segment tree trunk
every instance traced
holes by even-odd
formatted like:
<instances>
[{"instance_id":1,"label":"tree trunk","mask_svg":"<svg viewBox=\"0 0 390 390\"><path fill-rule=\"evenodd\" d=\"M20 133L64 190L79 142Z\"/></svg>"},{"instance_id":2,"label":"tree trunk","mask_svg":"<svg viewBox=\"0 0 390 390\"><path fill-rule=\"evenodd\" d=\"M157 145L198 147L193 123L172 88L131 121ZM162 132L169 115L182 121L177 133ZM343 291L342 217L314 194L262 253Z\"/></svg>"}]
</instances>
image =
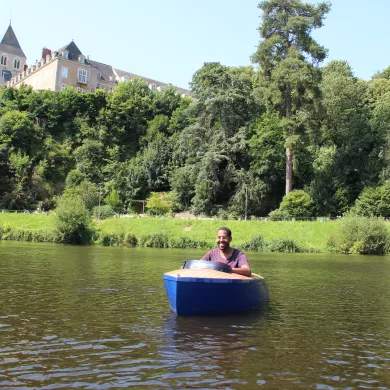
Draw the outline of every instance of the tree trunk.
<instances>
[{"instance_id":1,"label":"tree trunk","mask_svg":"<svg viewBox=\"0 0 390 390\"><path fill-rule=\"evenodd\" d=\"M290 191L291 193L292 187L292 160L293 152L291 148L287 146L286 149L286 195L288 195ZM291 87L289 83L287 83L286 88L286 118L290 119L291 117L291 105L292 107L291 98Z\"/></svg>"},{"instance_id":2,"label":"tree trunk","mask_svg":"<svg viewBox=\"0 0 390 390\"><path fill-rule=\"evenodd\" d=\"M286 148L286 195L288 195L290 191L291 193L292 187L292 158L293 154L291 149L290 148Z\"/></svg>"}]
</instances>

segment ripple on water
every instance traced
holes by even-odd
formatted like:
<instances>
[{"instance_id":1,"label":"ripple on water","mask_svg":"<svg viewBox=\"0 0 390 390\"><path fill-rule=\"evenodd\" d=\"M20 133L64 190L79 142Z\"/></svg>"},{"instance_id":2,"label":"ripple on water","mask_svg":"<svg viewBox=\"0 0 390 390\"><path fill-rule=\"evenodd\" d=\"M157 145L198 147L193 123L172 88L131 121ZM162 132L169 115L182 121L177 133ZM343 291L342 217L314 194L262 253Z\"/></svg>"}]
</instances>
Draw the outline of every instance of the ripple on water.
<instances>
[{"instance_id":1,"label":"ripple on water","mask_svg":"<svg viewBox=\"0 0 390 390\"><path fill-rule=\"evenodd\" d=\"M390 272L389 259L378 258L343 260L337 257L251 254L251 262L266 275L271 297L271 303L262 309L234 315L188 318L175 317L169 310L161 278L162 272L177 267L180 259L189 257L188 251L118 248L76 247L56 245L32 245L1 243L0 270L2 281L0 288L0 388L61 389L78 388L82 389L149 388L219 388L234 389L263 387L293 389L390 388L388 377L390 368L390 287L387 276Z\"/></svg>"}]
</instances>

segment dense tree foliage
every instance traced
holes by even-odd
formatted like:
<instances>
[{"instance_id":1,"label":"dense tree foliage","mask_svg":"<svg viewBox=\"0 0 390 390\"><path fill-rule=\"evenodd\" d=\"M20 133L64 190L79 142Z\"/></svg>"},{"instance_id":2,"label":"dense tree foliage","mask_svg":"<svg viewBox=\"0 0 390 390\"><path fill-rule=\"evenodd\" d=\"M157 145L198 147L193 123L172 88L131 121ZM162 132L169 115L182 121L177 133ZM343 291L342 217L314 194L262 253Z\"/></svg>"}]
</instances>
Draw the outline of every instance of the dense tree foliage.
<instances>
[{"instance_id":1,"label":"dense tree foliage","mask_svg":"<svg viewBox=\"0 0 390 390\"><path fill-rule=\"evenodd\" d=\"M258 4L262 14L262 23L259 29L261 40L252 59L259 67L228 67L218 63L207 63L193 75L191 97L181 97L171 85L162 91L152 91L141 78L118 84L113 92L80 93L70 88L58 93L47 91L34 91L29 87L0 89L0 208L10 209L49 210L58 206L63 212L72 202L65 199L75 199L81 216L93 212L100 201L100 212L109 215L133 208L140 212L147 199L150 211L157 207L153 203L167 197L174 212L188 210L198 214L240 218L247 216L288 216L340 216L351 208L361 215L389 216L388 198L390 174L390 67L377 73L368 81L357 79L347 61L332 61L323 67L319 66L326 56L326 50L311 37L312 30L321 27L330 8L328 3L311 4L298 0L266 0ZM77 239L69 233L69 240Z\"/></svg>"}]
</instances>

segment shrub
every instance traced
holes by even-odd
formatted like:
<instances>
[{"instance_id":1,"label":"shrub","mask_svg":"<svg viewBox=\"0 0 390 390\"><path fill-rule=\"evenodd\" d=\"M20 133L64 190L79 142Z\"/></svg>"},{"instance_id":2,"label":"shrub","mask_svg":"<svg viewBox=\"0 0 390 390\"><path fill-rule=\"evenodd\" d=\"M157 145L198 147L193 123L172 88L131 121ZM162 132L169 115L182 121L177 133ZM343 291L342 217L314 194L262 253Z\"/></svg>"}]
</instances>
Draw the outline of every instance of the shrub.
<instances>
[{"instance_id":1,"label":"shrub","mask_svg":"<svg viewBox=\"0 0 390 390\"><path fill-rule=\"evenodd\" d=\"M288 195L284 196L279 208L268 215L272 218L289 217L311 217L314 213L314 203L312 199L309 194L302 190L297 190L289 193Z\"/></svg>"},{"instance_id":2,"label":"shrub","mask_svg":"<svg viewBox=\"0 0 390 390\"><path fill-rule=\"evenodd\" d=\"M272 252L304 252L304 251L295 240L291 239L274 239L267 245L267 249Z\"/></svg>"},{"instance_id":3,"label":"shrub","mask_svg":"<svg viewBox=\"0 0 390 390\"><path fill-rule=\"evenodd\" d=\"M355 203L353 210L355 213L361 216L367 216L365 217L375 216L390 217L390 183L387 182L383 185L378 187L372 188L367 188L362 191Z\"/></svg>"},{"instance_id":4,"label":"shrub","mask_svg":"<svg viewBox=\"0 0 390 390\"><path fill-rule=\"evenodd\" d=\"M91 221L89 213L81 196L79 195L69 195L62 198L56 210L55 225L58 232L63 238L63 242L67 243L80 244L90 243L93 232L91 226Z\"/></svg>"},{"instance_id":5,"label":"shrub","mask_svg":"<svg viewBox=\"0 0 390 390\"><path fill-rule=\"evenodd\" d=\"M158 215L170 213L172 204L171 197L169 193L161 192L151 192L151 196L147 199L146 208L147 206L147 213L152 214Z\"/></svg>"},{"instance_id":6,"label":"shrub","mask_svg":"<svg viewBox=\"0 0 390 390\"><path fill-rule=\"evenodd\" d=\"M124 238L123 234L107 233L103 233L99 235L98 243L104 246L118 246L123 244Z\"/></svg>"},{"instance_id":7,"label":"shrub","mask_svg":"<svg viewBox=\"0 0 390 390\"><path fill-rule=\"evenodd\" d=\"M127 246L137 246L137 239L135 235L130 233L126 233L123 240L123 244Z\"/></svg>"},{"instance_id":8,"label":"shrub","mask_svg":"<svg viewBox=\"0 0 390 390\"><path fill-rule=\"evenodd\" d=\"M106 204L110 206L113 210L120 211L121 202L117 190L113 189L110 193L104 200Z\"/></svg>"},{"instance_id":9,"label":"shrub","mask_svg":"<svg viewBox=\"0 0 390 390\"><path fill-rule=\"evenodd\" d=\"M173 248L188 248L201 249L208 248L209 244L205 241L204 241L193 239L189 237L185 237L181 236L182 237L175 238L171 238L170 241L170 247Z\"/></svg>"},{"instance_id":10,"label":"shrub","mask_svg":"<svg viewBox=\"0 0 390 390\"><path fill-rule=\"evenodd\" d=\"M85 180L78 185L73 187L66 188L63 194L62 199L66 198L81 197L87 210L91 211L98 202L99 196L98 188L95 184Z\"/></svg>"},{"instance_id":11,"label":"shrub","mask_svg":"<svg viewBox=\"0 0 390 390\"><path fill-rule=\"evenodd\" d=\"M163 248L167 248L170 247L169 242L169 237L166 235L162 233L157 233L149 235L146 236L142 236L139 240L139 245L143 247Z\"/></svg>"},{"instance_id":12,"label":"shrub","mask_svg":"<svg viewBox=\"0 0 390 390\"><path fill-rule=\"evenodd\" d=\"M103 205L101 206L100 207L100 219L106 219L114 216L115 214L115 212L113 208L109 205ZM96 219L98 219L99 213L99 208L97 205L93 210L93 214Z\"/></svg>"},{"instance_id":13,"label":"shrub","mask_svg":"<svg viewBox=\"0 0 390 390\"><path fill-rule=\"evenodd\" d=\"M242 247L243 250L257 251L261 251L262 250L266 247L266 243L264 239L261 235L255 235L250 241L243 244Z\"/></svg>"},{"instance_id":14,"label":"shrub","mask_svg":"<svg viewBox=\"0 0 390 390\"><path fill-rule=\"evenodd\" d=\"M341 220L340 237L340 242L339 247L342 252L347 253L354 253L374 255L383 255L387 253L389 246L389 233L382 218L373 217L367 218L350 213Z\"/></svg>"}]
</instances>

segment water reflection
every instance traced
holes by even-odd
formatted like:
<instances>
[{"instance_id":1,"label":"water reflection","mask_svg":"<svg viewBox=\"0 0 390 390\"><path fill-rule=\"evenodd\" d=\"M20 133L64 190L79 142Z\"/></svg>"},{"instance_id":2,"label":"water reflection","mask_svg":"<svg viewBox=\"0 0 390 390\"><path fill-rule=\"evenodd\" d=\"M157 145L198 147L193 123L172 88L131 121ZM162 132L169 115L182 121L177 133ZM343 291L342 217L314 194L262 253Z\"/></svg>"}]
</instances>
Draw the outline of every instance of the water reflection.
<instances>
[{"instance_id":1,"label":"water reflection","mask_svg":"<svg viewBox=\"0 0 390 390\"><path fill-rule=\"evenodd\" d=\"M197 386L206 384L214 386L225 386L237 383L236 370L238 373L245 364L249 354L257 350L258 346L253 339L261 337L269 312L268 304L255 310L227 315L186 317L177 316L171 312L165 320L165 329L166 339L159 351L162 358L171 362L174 368L169 375L170 378L186 375L196 372L197 379L186 383L190 386ZM210 370L216 373L214 381L210 377Z\"/></svg>"}]
</instances>

